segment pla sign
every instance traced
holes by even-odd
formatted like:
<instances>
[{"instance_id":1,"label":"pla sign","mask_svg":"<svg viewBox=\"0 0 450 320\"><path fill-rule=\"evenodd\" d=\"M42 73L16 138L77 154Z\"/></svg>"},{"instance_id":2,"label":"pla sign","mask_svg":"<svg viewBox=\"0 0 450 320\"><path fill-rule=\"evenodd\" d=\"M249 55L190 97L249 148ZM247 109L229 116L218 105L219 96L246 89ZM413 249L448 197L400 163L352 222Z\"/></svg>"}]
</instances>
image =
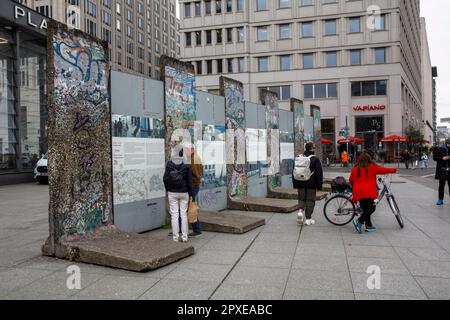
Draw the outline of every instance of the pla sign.
<instances>
[{"instance_id":1,"label":"pla sign","mask_svg":"<svg viewBox=\"0 0 450 320\"><path fill-rule=\"evenodd\" d=\"M378 104L379 105L370 105L360 106L362 105L354 106L353 109L355 111L382 111L386 110L386 105L382 105Z\"/></svg>"}]
</instances>

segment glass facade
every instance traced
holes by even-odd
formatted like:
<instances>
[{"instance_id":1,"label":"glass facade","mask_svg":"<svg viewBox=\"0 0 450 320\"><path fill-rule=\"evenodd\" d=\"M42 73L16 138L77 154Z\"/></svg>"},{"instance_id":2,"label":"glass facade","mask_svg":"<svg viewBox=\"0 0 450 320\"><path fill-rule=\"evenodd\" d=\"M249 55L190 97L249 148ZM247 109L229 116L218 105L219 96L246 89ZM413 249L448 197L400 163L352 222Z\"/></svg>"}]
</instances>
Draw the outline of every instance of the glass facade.
<instances>
[{"instance_id":1,"label":"glass facade","mask_svg":"<svg viewBox=\"0 0 450 320\"><path fill-rule=\"evenodd\" d=\"M0 174L10 172L31 172L42 154L47 153L47 129L46 125L47 119L46 76L46 45L45 38L9 27L3 25L0 29Z\"/></svg>"}]
</instances>

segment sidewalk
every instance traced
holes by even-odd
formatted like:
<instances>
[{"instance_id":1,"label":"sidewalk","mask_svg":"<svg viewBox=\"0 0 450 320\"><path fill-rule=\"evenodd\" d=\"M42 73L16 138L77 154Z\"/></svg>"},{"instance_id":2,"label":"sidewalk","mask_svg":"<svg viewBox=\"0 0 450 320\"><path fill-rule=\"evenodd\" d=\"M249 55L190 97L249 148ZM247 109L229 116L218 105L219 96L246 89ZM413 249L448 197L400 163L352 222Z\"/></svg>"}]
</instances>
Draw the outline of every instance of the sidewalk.
<instances>
[{"instance_id":1,"label":"sidewalk","mask_svg":"<svg viewBox=\"0 0 450 320\"><path fill-rule=\"evenodd\" d=\"M374 223L379 229L378 233L357 235L351 225L341 228L330 225L324 218L322 212L323 202L317 204L315 212L316 226L299 228L296 224L296 214L243 213L249 215L266 218L266 225L243 235L205 233L199 238L189 239L197 251L192 257L152 272L142 274L90 265L78 264L81 269L81 290L70 290L66 288L67 274L66 269L70 262L40 256L40 248L48 232L48 219L47 215L48 187L31 184L0 187L0 299L275 299L450 299L450 215L449 204L441 208L434 206L435 191L397 176L392 187L405 219L406 227L401 231L394 217L384 202L374 216ZM379 266L381 270L381 290L369 290L366 285L368 277L367 268L373 265ZM152 233L166 238L168 230L157 230Z\"/></svg>"}]
</instances>

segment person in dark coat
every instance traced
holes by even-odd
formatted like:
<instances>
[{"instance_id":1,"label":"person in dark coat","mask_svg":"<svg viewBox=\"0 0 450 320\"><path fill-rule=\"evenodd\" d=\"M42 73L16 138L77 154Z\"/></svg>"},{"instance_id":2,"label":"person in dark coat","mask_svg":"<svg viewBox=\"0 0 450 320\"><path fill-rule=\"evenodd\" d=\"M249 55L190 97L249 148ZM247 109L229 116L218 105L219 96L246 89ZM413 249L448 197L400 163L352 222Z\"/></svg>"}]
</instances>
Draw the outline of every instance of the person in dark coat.
<instances>
[{"instance_id":1,"label":"person in dark coat","mask_svg":"<svg viewBox=\"0 0 450 320\"><path fill-rule=\"evenodd\" d=\"M441 147L437 147L434 149L433 156L434 162L435 160L437 164L436 169L436 177L435 175L436 180L439 180L439 198L437 204L438 206L442 206L444 203L445 184L448 183L450 193L450 138L445 141L447 142Z\"/></svg>"},{"instance_id":2,"label":"person in dark coat","mask_svg":"<svg viewBox=\"0 0 450 320\"><path fill-rule=\"evenodd\" d=\"M315 151L315 146L313 142L308 142L305 146L304 156L308 157L312 156L310 159L310 171L314 173L308 181L298 181L293 177L294 188L298 189L298 193L300 209L298 213L298 224L314 225L316 223L312 218L312 213L313 215L316 199L316 194L318 190L322 190L323 182L323 171L320 159L314 155ZM306 218L306 221L303 220Z\"/></svg>"},{"instance_id":3,"label":"person in dark coat","mask_svg":"<svg viewBox=\"0 0 450 320\"><path fill-rule=\"evenodd\" d=\"M179 232L180 234L179 217L181 217L181 241L185 243L188 241L188 225L187 212L189 204L192 199L193 190L192 189L193 183L191 166L185 163L183 148L179 152L175 147L171 156L171 160L167 162L163 180L165 188L168 193L169 211L171 216L172 234L173 239L176 243L180 241Z\"/></svg>"}]
</instances>

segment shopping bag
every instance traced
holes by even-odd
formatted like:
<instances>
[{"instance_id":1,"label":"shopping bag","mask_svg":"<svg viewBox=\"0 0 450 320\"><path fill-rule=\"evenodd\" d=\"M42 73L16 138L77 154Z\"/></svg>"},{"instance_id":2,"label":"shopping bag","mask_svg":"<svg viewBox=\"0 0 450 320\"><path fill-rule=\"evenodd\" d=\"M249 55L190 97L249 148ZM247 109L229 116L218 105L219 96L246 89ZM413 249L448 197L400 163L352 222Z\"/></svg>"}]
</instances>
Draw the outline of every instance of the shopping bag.
<instances>
[{"instance_id":1,"label":"shopping bag","mask_svg":"<svg viewBox=\"0 0 450 320\"><path fill-rule=\"evenodd\" d=\"M198 213L199 209L198 205L195 202L191 201L189 202L188 213L188 223L192 224L193 223L197 222Z\"/></svg>"}]
</instances>

